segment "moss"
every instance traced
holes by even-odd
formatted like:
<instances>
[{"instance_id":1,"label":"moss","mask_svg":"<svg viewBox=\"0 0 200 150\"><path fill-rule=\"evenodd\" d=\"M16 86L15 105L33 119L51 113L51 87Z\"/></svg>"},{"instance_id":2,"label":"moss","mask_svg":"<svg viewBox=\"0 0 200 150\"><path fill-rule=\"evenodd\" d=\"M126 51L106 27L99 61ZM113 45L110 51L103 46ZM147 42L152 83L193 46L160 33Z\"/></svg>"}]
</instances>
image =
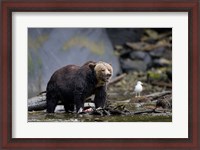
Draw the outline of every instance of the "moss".
<instances>
[{"instance_id":1,"label":"moss","mask_svg":"<svg viewBox=\"0 0 200 150\"><path fill-rule=\"evenodd\" d=\"M165 70L161 69L160 69L156 71L148 71L147 74L148 80L151 80L149 81L153 80L154 82L154 80L159 81L163 80L161 81L166 81L168 77L167 78L166 72L166 68Z\"/></svg>"},{"instance_id":2,"label":"moss","mask_svg":"<svg viewBox=\"0 0 200 150\"><path fill-rule=\"evenodd\" d=\"M29 75L33 74L35 70L35 68L32 58L31 54L29 52L28 57L28 71Z\"/></svg>"},{"instance_id":3,"label":"moss","mask_svg":"<svg viewBox=\"0 0 200 150\"><path fill-rule=\"evenodd\" d=\"M32 49L37 50L43 45L43 43L49 39L49 35L47 34L44 34L40 35L34 39L33 38L29 36L28 39L28 48Z\"/></svg>"},{"instance_id":4,"label":"moss","mask_svg":"<svg viewBox=\"0 0 200 150\"><path fill-rule=\"evenodd\" d=\"M161 78L161 74L152 72L148 72L148 76L153 79L160 79Z\"/></svg>"},{"instance_id":5,"label":"moss","mask_svg":"<svg viewBox=\"0 0 200 150\"><path fill-rule=\"evenodd\" d=\"M42 70L42 65L43 67L42 60L39 55L37 58L37 61L35 62L33 62L33 59L31 54L29 52L28 57L28 71L29 75L36 73L35 72L36 67L38 67L38 71L41 72Z\"/></svg>"},{"instance_id":6,"label":"moss","mask_svg":"<svg viewBox=\"0 0 200 150\"><path fill-rule=\"evenodd\" d=\"M38 57L38 61L37 61L39 69L40 70L42 70L42 65L43 67L42 61L40 57Z\"/></svg>"},{"instance_id":7,"label":"moss","mask_svg":"<svg viewBox=\"0 0 200 150\"><path fill-rule=\"evenodd\" d=\"M88 49L93 53L97 55L104 55L105 53L105 46L103 42L101 41L95 42L91 40L87 39L89 38L79 36L75 36L77 37L74 37L65 42L62 48L64 49L62 50L67 50L75 46L80 46L84 47Z\"/></svg>"}]
</instances>

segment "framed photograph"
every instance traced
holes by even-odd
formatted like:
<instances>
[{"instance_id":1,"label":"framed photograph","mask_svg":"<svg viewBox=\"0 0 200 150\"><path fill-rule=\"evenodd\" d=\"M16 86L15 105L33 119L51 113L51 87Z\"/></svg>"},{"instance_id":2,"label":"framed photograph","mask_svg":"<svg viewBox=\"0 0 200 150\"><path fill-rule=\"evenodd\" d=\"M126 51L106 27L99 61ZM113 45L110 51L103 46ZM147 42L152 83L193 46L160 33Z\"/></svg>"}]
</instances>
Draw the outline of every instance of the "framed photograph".
<instances>
[{"instance_id":1,"label":"framed photograph","mask_svg":"<svg viewBox=\"0 0 200 150\"><path fill-rule=\"evenodd\" d=\"M1 63L0 67L1 97L0 133L2 138L1 143L2 149L91 149L191 149L196 150L200 148L199 101L199 29L199 0L175 0L171 1L159 0L132 0L116 1L110 0L92 1L88 0L62 1L43 0L39 1L35 0L26 1L22 0L1 1L1 30L2 34L0 59Z\"/></svg>"}]
</instances>

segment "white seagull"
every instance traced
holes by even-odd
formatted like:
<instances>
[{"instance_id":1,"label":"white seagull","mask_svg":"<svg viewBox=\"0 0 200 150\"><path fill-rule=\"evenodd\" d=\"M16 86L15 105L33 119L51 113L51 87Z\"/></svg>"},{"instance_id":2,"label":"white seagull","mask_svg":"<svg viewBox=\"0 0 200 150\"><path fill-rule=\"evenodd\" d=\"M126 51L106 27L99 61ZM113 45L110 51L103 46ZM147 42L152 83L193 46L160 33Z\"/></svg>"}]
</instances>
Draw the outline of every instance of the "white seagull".
<instances>
[{"instance_id":1,"label":"white seagull","mask_svg":"<svg viewBox=\"0 0 200 150\"><path fill-rule=\"evenodd\" d=\"M143 89L142 85L143 83L141 81L137 81L137 83L134 90L136 92L136 96L134 97L140 97L140 93L141 93Z\"/></svg>"}]
</instances>

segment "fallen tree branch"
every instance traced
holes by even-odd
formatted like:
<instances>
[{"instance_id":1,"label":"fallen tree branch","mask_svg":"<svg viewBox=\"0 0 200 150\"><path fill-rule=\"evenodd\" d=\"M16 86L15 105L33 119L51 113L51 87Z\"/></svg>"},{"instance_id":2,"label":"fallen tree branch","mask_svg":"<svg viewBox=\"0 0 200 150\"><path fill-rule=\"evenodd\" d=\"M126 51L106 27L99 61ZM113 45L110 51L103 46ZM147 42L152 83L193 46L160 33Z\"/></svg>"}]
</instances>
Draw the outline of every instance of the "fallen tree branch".
<instances>
[{"instance_id":1,"label":"fallen tree branch","mask_svg":"<svg viewBox=\"0 0 200 150\"><path fill-rule=\"evenodd\" d=\"M116 77L108 83L108 86L115 84L117 82L118 82L124 78L127 74L125 72L124 74L120 74L122 75Z\"/></svg>"},{"instance_id":2,"label":"fallen tree branch","mask_svg":"<svg viewBox=\"0 0 200 150\"><path fill-rule=\"evenodd\" d=\"M165 91L161 92L158 92L147 95L144 97L149 98L156 99L160 97L164 96L168 94L171 94L173 92L169 91Z\"/></svg>"},{"instance_id":3,"label":"fallen tree branch","mask_svg":"<svg viewBox=\"0 0 200 150\"><path fill-rule=\"evenodd\" d=\"M158 92L143 96L134 98L133 99L134 102L140 102L153 101L157 100L161 98L162 98L167 95L171 95L172 92L170 91L164 91L162 92Z\"/></svg>"},{"instance_id":4,"label":"fallen tree branch","mask_svg":"<svg viewBox=\"0 0 200 150\"><path fill-rule=\"evenodd\" d=\"M163 113L165 111L159 111L155 109L151 109L153 110L147 110L135 112L132 114L137 115L145 113Z\"/></svg>"},{"instance_id":5,"label":"fallen tree branch","mask_svg":"<svg viewBox=\"0 0 200 150\"><path fill-rule=\"evenodd\" d=\"M171 83L159 82L153 82L150 84L163 87L167 87L172 88L172 84Z\"/></svg>"}]
</instances>

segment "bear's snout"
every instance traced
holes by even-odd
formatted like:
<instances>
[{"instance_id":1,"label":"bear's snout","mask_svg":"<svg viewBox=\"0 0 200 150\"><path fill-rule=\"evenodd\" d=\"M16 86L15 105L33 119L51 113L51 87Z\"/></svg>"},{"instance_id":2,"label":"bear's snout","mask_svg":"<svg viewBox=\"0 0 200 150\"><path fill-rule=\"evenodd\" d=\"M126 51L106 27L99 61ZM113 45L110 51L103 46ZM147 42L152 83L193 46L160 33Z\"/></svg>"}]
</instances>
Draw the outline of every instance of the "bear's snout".
<instances>
[{"instance_id":1,"label":"bear's snout","mask_svg":"<svg viewBox=\"0 0 200 150\"><path fill-rule=\"evenodd\" d=\"M112 77L110 76L113 74L109 73L105 75L108 77Z\"/></svg>"}]
</instances>

